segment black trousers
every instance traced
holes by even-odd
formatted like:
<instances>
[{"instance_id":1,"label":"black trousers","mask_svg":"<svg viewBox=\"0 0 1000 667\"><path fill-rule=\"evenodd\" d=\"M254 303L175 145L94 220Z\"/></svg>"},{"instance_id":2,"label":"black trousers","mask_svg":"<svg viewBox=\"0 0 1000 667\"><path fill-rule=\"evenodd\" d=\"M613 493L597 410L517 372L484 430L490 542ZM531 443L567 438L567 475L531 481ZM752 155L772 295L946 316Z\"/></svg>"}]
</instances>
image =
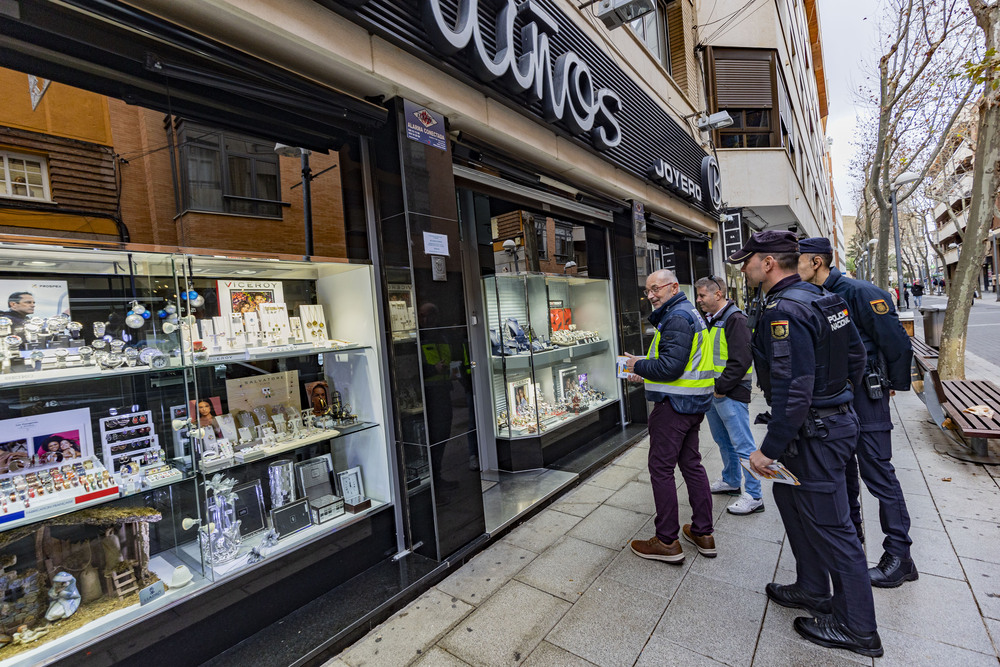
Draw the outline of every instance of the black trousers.
<instances>
[{"instance_id":1,"label":"black trousers","mask_svg":"<svg viewBox=\"0 0 1000 667\"><path fill-rule=\"evenodd\" d=\"M800 486L774 484L774 495L796 563L797 584L807 591L819 595L829 595L832 581L833 612L836 619L855 632L867 634L876 630L875 610L865 554L850 518L845 477L845 467L853 452L858 432L858 420L852 409L847 414L836 414L822 419L827 431L826 438L798 438L798 455L781 460L801 482Z\"/></svg>"},{"instance_id":2,"label":"black trousers","mask_svg":"<svg viewBox=\"0 0 1000 667\"><path fill-rule=\"evenodd\" d=\"M891 462L892 454L891 430L892 426L887 392L880 400L872 400L862 391L854 398L854 405L860 424L860 431L856 448L856 461L849 461L846 472L847 491L851 504L851 518L854 523L860 523L860 490L859 473L869 491L879 502L879 516L881 528L884 535L883 546L884 551L900 558L909 558L912 541L909 535L910 519L901 487L896 476L894 467Z\"/></svg>"}]
</instances>

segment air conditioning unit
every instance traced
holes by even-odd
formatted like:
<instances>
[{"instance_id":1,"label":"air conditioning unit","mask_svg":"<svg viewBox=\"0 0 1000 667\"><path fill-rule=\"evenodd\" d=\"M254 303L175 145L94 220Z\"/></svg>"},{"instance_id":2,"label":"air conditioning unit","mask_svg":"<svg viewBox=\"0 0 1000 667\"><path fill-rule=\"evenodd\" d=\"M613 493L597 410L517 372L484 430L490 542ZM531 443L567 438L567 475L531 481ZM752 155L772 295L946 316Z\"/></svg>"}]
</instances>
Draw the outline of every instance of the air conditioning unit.
<instances>
[{"instance_id":1,"label":"air conditioning unit","mask_svg":"<svg viewBox=\"0 0 1000 667\"><path fill-rule=\"evenodd\" d=\"M653 11L655 6L651 0L600 0L594 14L601 20L609 30L614 29L639 18Z\"/></svg>"}]
</instances>

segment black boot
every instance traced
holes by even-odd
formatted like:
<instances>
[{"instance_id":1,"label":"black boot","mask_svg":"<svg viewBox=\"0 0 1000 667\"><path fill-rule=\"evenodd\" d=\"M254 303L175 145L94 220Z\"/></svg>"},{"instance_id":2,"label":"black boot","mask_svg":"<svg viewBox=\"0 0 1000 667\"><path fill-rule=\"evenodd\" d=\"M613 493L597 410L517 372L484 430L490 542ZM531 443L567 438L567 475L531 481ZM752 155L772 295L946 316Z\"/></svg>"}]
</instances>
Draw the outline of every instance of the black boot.
<instances>
[{"instance_id":1,"label":"black boot","mask_svg":"<svg viewBox=\"0 0 1000 667\"><path fill-rule=\"evenodd\" d=\"M873 632L867 635L857 634L831 616L824 616L816 618L802 617L794 619L793 626L802 637L815 644L831 648L845 649L869 657L881 657L883 653L882 643L877 632Z\"/></svg>"},{"instance_id":2,"label":"black boot","mask_svg":"<svg viewBox=\"0 0 1000 667\"><path fill-rule=\"evenodd\" d=\"M796 584L784 585L770 583L765 586L767 597L783 607L804 609L814 615L828 615L832 613L832 598L828 596L821 596L807 592Z\"/></svg>"},{"instance_id":3,"label":"black boot","mask_svg":"<svg viewBox=\"0 0 1000 667\"><path fill-rule=\"evenodd\" d=\"M901 558L888 553L884 553L878 565L868 570L872 586L882 588L893 588L898 587L907 581L916 581L919 576L916 566L911 558Z\"/></svg>"}]
</instances>

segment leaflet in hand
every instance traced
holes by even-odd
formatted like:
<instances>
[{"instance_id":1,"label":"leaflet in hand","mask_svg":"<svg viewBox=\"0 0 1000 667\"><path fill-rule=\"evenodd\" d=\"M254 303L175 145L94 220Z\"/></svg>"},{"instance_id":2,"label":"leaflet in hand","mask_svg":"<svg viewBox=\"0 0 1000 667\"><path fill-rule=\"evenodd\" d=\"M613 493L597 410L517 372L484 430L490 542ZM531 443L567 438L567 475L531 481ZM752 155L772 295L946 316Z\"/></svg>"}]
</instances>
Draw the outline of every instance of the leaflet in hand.
<instances>
[{"instance_id":1,"label":"leaflet in hand","mask_svg":"<svg viewBox=\"0 0 1000 667\"><path fill-rule=\"evenodd\" d=\"M617 356L616 361L617 377L623 379L630 379L630 373L626 370L628 358L627 356Z\"/></svg>"},{"instance_id":2,"label":"leaflet in hand","mask_svg":"<svg viewBox=\"0 0 1000 667\"><path fill-rule=\"evenodd\" d=\"M782 463L775 461L766 468L770 472L766 475L762 475L756 471L751 467L748 459L740 458L741 465L755 478L759 480L767 480L779 483L794 485L801 485L798 480Z\"/></svg>"}]
</instances>

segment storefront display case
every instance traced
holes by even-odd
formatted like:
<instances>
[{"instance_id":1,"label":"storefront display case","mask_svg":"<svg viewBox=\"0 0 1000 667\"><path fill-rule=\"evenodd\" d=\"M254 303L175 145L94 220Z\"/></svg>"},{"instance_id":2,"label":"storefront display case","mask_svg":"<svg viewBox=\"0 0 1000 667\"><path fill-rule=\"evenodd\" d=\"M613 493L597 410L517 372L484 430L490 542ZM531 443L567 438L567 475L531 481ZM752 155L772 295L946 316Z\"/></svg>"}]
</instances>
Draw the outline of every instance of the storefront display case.
<instances>
[{"instance_id":1,"label":"storefront display case","mask_svg":"<svg viewBox=\"0 0 1000 667\"><path fill-rule=\"evenodd\" d=\"M372 266L368 265L213 258L189 254L69 249L6 243L0 246L0 289L8 305L0 315L0 560L0 665L36 664L54 659L86 642L175 605L197 593L331 534L392 503Z\"/></svg>"},{"instance_id":2,"label":"storefront display case","mask_svg":"<svg viewBox=\"0 0 1000 667\"><path fill-rule=\"evenodd\" d=\"M539 274L500 274L483 279L491 356L490 368L500 468L512 470L530 469L550 463L572 447L572 435L599 422L605 426L620 419L620 386L615 367L614 333L609 281L597 279Z\"/></svg>"}]
</instances>

